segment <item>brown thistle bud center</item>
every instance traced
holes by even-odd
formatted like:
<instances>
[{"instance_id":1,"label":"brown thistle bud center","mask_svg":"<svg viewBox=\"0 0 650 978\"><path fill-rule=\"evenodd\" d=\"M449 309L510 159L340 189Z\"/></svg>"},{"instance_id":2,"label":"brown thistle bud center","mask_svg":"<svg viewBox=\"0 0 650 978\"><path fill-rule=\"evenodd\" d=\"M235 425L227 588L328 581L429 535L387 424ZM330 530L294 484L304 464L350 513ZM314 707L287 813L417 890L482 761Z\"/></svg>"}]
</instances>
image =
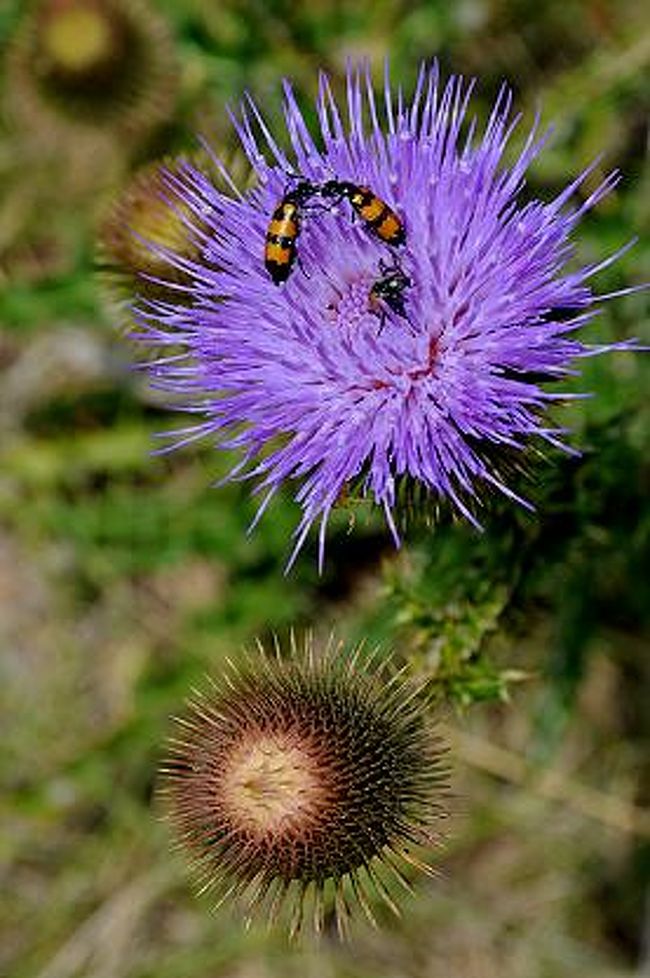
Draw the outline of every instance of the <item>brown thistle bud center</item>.
<instances>
[{"instance_id":1,"label":"brown thistle bud center","mask_svg":"<svg viewBox=\"0 0 650 978\"><path fill-rule=\"evenodd\" d=\"M112 45L112 31L107 19L97 10L83 8L79 6L62 11L57 17L51 17L45 26L43 40L43 47L55 63L59 64L71 71L82 71L109 56Z\"/></svg>"},{"instance_id":2,"label":"brown thistle bud center","mask_svg":"<svg viewBox=\"0 0 650 978\"><path fill-rule=\"evenodd\" d=\"M82 2L78 0L56 0L43 9L39 40L40 50L48 70L73 79L103 71L120 57L122 42L121 18L108 8L103 8L101 4Z\"/></svg>"},{"instance_id":3,"label":"brown thistle bud center","mask_svg":"<svg viewBox=\"0 0 650 978\"><path fill-rule=\"evenodd\" d=\"M230 759L221 783L223 802L233 824L259 835L285 833L312 820L324 798L322 779L318 778L312 760L302 747L292 743L289 734L263 734L260 739L246 743L239 747Z\"/></svg>"}]
</instances>

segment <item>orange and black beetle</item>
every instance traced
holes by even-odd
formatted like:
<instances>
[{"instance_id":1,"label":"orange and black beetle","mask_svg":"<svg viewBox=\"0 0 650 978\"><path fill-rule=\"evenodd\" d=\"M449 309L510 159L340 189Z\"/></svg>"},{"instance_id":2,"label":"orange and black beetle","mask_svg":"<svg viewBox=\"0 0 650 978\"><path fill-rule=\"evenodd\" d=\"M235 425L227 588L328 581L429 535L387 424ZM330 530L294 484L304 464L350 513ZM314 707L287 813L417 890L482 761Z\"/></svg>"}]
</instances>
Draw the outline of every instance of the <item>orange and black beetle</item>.
<instances>
[{"instance_id":1,"label":"orange and black beetle","mask_svg":"<svg viewBox=\"0 0 650 978\"><path fill-rule=\"evenodd\" d=\"M319 185L303 180L287 191L274 211L266 233L265 250L264 254L265 266L274 283L279 286L288 279L297 256L297 240L300 230L301 208L314 196L319 192Z\"/></svg>"},{"instance_id":2,"label":"orange and black beetle","mask_svg":"<svg viewBox=\"0 0 650 978\"><path fill-rule=\"evenodd\" d=\"M320 193L323 198L333 200L344 197L349 200L353 208L364 223L367 229L385 243L394 246L405 244L406 237L404 225L401 219L390 207L387 203L377 196L371 188L347 181L329 180L321 187Z\"/></svg>"}]
</instances>

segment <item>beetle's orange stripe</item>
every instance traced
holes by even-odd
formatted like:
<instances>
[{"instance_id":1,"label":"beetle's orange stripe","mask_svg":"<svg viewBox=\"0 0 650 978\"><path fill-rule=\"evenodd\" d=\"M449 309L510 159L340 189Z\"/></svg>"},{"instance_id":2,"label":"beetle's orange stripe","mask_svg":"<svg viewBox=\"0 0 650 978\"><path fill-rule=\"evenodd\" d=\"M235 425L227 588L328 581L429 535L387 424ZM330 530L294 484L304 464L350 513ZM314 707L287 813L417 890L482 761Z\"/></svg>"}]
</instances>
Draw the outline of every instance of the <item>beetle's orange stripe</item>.
<instances>
[{"instance_id":1,"label":"beetle's orange stripe","mask_svg":"<svg viewBox=\"0 0 650 978\"><path fill-rule=\"evenodd\" d=\"M272 242L268 242L265 251L265 260L268 262L274 262L280 264L286 264L290 261L293 249L285 247L278 243Z\"/></svg>"},{"instance_id":2,"label":"beetle's orange stripe","mask_svg":"<svg viewBox=\"0 0 650 978\"><path fill-rule=\"evenodd\" d=\"M401 229L401 223L397 217L392 211L388 210L381 221L376 226L377 233L384 241L389 241L400 235Z\"/></svg>"},{"instance_id":3,"label":"beetle's orange stripe","mask_svg":"<svg viewBox=\"0 0 650 978\"><path fill-rule=\"evenodd\" d=\"M267 237L290 237L295 238L298 233L298 224L292 219L285 218L281 220L272 220L268 228Z\"/></svg>"},{"instance_id":4,"label":"beetle's orange stripe","mask_svg":"<svg viewBox=\"0 0 650 978\"><path fill-rule=\"evenodd\" d=\"M361 216L367 223L373 223L378 220L387 209L385 203L375 196L372 200L362 206L359 210Z\"/></svg>"}]
</instances>

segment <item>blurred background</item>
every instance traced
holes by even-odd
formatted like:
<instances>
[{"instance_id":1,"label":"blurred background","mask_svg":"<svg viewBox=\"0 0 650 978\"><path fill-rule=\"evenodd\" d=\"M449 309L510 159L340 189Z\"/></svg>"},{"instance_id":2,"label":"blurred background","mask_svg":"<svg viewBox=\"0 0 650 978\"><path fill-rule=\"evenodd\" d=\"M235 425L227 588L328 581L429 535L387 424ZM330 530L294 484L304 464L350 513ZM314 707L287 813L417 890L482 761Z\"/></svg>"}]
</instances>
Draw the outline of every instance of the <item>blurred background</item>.
<instances>
[{"instance_id":1,"label":"blurred background","mask_svg":"<svg viewBox=\"0 0 650 978\"><path fill-rule=\"evenodd\" d=\"M1 815L0 972L14 978L275 978L535 978L650 975L650 832L648 791L650 563L648 366L641 354L621 353L586 361L572 388L594 391L594 398L559 410L555 419L573 428L582 456L536 458L534 481L524 487L539 507L534 518L496 502L482 535L448 522L419 532L396 554L379 519L360 504L333 519L326 573L318 578L311 544L288 578L282 572L298 510L289 495L275 503L251 538L244 534L256 508L246 485L211 488L233 461L199 444L169 456L151 456L155 433L181 424L130 366L137 355L128 336L134 276L148 260L121 232L125 213L146 236L183 248L187 242L155 189L157 160L198 152L196 133L205 134L244 187L248 178L225 108L252 91L280 132L279 80L291 76L309 113L320 67L340 83L347 58L369 57L379 79L384 57L408 91L421 58L439 57L443 71L479 77L476 111L483 116L505 77L529 121L537 108L556 125L553 144L534 165L527 191L548 198L602 150L604 157L583 192L616 165L626 178L586 221L577 236L580 262L598 261L636 235L640 241L596 281L603 293L649 279L650 172L647 168L650 40L647 7L633 0L430 0L312 0L311 4L225 0L1 0L0 5L0 633ZM453 756L458 807L438 882L420 882L400 921L387 920L379 933L359 924L352 945L287 948L278 935L250 931L192 896L185 867L152 809L152 786L169 720L194 683L255 636L286 635L291 626L355 640L364 635L394 649L439 690ZM595 343L648 334L645 297L636 293L607 305L585 337Z\"/></svg>"}]
</instances>

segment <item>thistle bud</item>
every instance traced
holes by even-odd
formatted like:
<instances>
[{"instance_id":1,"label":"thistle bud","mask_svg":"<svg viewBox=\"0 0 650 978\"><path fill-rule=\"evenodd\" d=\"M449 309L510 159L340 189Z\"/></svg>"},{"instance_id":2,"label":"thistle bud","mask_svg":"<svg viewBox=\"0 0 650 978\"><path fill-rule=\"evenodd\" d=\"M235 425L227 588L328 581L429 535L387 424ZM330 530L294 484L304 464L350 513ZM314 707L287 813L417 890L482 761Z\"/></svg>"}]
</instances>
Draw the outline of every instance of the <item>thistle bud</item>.
<instances>
[{"instance_id":1,"label":"thistle bud","mask_svg":"<svg viewBox=\"0 0 650 978\"><path fill-rule=\"evenodd\" d=\"M373 899L379 896L393 912L398 912L389 877L409 886L401 868L408 865L433 872L416 854L419 847L437 844L446 810L447 774L444 748L430 726L425 707L410 684L358 648L352 651L331 645L319 656L308 639L299 650L293 642L291 658L267 657L262 650L193 698L178 724L162 774L161 794L170 820L183 846L193 855L202 889L243 903L250 914L262 910L274 921L282 907L288 911L290 934L295 934L309 915L317 932L322 929L328 909L340 934L344 934L350 912L359 905L374 924Z\"/></svg>"},{"instance_id":2,"label":"thistle bud","mask_svg":"<svg viewBox=\"0 0 650 978\"><path fill-rule=\"evenodd\" d=\"M20 124L46 138L54 138L73 127L87 135L95 132L99 135L106 127L123 135L139 135L150 130L169 114L176 83L171 37L165 22L142 0L40 0L24 20L9 48L7 83L10 107Z\"/></svg>"},{"instance_id":3,"label":"thistle bud","mask_svg":"<svg viewBox=\"0 0 650 978\"><path fill-rule=\"evenodd\" d=\"M199 258L201 226L198 219L174 190L174 183L183 165L181 160L169 160L150 165L139 171L117 199L103 223L99 235L99 255L101 264L109 274L109 282L116 285L132 299L135 293L150 299L182 298L182 292L175 291L172 286L189 282L189 277L182 268L182 262Z\"/></svg>"}]
</instances>

